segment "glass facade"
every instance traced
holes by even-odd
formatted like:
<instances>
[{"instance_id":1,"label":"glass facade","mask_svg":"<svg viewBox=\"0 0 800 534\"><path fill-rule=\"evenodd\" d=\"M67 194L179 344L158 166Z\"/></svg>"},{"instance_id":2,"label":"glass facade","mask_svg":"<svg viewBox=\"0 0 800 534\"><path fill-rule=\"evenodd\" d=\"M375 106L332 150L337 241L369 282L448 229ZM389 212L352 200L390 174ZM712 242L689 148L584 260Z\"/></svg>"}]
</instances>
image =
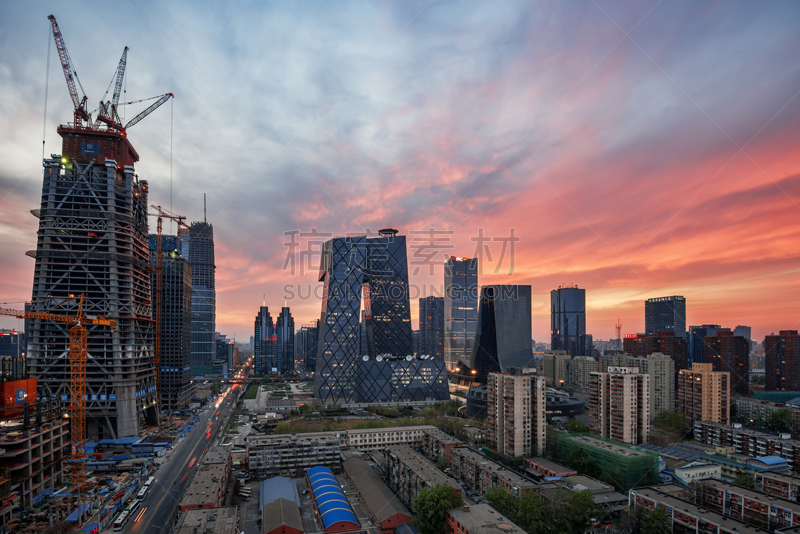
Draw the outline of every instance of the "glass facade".
<instances>
[{"instance_id":1,"label":"glass facade","mask_svg":"<svg viewBox=\"0 0 800 534\"><path fill-rule=\"evenodd\" d=\"M294 361L295 344L294 341L294 321L292 316L288 307L283 307L275 325L275 334L277 346L275 362L278 369L278 374L294 374L295 370Z\"/></svg>"},{"instance_id":2,"label":"glass facade","mask_svg":"<svg viewBox=\"0 0 800 534\"><path fill-rule=\"evenodd\" d=\"M323 244L320 277L324 283L315 378L315 396L323 401L340 402L368 402L415 399L449 399L444 368L441 362L414 359L412 355L412 341L405 237L396 235L396 231L386 230L378 237L358 236L332 239ZM360 317L363 293L365 341L363 342Z\"/></svg>"},{"instance_id":3,"label":"glass facade","mask_svg":"<svg viewBox=\"0 0 800 534\"><path fill-rule=\"evenodd\" d=\"M261 306L259 312L255 318L254 331L254 374L257 376L262 376L271 372L271 363L276 351L277 338L274 332L274 325L267 306Z\"/></svg>"},{"instance_id":4,"label":"glass facade","mask_svg":"<svg viewBox=\"0 0 800 534\"><path fill-rule=\"evenodd\" d=\"M669 296L667 297L652 298L645 301L645 326L646 334L655 335L662 332L673 332L676 336L685 337L686 329L686 302L684 296Z\"/></svg>"},{"instance_id":5,"label":"glass facade","mask_svg":"<svg viewBox=\"0 0 800 534\"><path fill-rule=\"evenodd\" d=\"M193 222L189 231L189 237L186 242L188 246L188 253L183 256L188 257L192 272L192 321L191 344L191 365L210 365L214 359L216 353L215 330L215 275L213 226L206 222Z\"/></svg>"},{"instance_id":6,"label":"glass facade","mask_svg":"<svg viewBox=\"0 0 800 534\"><path fill-rule=\"evenodd\" d=\"M477 327L478 315L478 263L477 258L464 258L452 257L445 261L444 312L444 359L446 367L451 370L456 368L460 359L468 361L472 354Z\"/></svg>"},{"instance_id":7,"label":"glass facade","mask_svg":"<svg viewBox=\"0 0 800 534\"><path fill-rule=\"evenodd\" d=\"M319 326L319 321L317 320L313 325L303 325L297 333L296 338L297 356L296 360L300 368L303 372L314 372L316 367L317 345Z\"/></svg>"},{"instance_id":8,"label":"glass facade","mask_svg":"<svg viewBox=\"0 0 800 534\"><path fill-rule=\"evenodd\" d=\"M551 291L551 350L565 350L572 356L586 356L586 342L585 289L580 289L576 287L561 287Z\"/></svg>"},{"instance_id":9,"label":"glass facade","mask_svg":"<svg viewBox=\"0 0 800 534\"><path fill-rule=\"evenodd\" d=\"M430 355L436 360L440 361L444 361L444 297L431 297L419 298L419 353Z\"/></svg>"}]
</instances>

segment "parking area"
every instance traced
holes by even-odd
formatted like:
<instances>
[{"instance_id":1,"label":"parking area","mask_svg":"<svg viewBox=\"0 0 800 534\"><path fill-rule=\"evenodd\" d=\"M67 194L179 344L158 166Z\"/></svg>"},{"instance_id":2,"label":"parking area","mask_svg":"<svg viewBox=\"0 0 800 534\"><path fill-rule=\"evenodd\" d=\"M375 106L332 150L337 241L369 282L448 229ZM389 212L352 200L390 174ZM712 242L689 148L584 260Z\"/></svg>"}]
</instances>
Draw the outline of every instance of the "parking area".
<instances>
[{"instance_id":1,"label":"parking area","mask_svg":"<svg viewBox=\"0 0 800 534\"><path fill-rule=\"evenodd\" d=\"M245 520L239 523L244 525L243 531L247 534L259 534L261 530L258 522L261 516L259 508L260 492L260 482L248 481L241 484L251 489L251 497L249 501L239 500L240 512L240 517Z\"/></svg>"}]
</instances>

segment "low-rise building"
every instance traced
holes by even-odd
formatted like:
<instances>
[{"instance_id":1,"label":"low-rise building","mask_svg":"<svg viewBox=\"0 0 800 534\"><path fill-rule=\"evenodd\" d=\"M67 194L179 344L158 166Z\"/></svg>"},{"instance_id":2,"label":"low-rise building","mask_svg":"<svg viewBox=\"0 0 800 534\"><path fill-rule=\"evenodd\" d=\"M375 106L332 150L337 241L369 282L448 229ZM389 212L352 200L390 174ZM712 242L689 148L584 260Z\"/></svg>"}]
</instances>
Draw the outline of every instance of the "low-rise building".
<instances>
[{"instance_id":1,"label":"low-rise building","mask_svg":"<svg viewBox=\"0 0 800 534\"><path fill-rule=\"evenodd\" d=\"M483 445L486 441L486 435L485 430L479 427L470 425L465 425L460 429L459 434L464 443L468 446L474 447Z\"/></svg>"},{"instance_id":2,"label":"low-rise building","mask_svg":"<svg viewBox=\"0 0 800 534\"><path fill-rule=\"evenodd\" d=\"M484 494L492 488L499 487L516 496L522 496L530 492L538 492L538 488L536 483L514 472L481 454L465 447L460 447L453 450L451 454L451 475L458 480L467 484L480 494Z\"/></svg>"},{"instance_id":3,"label":"low-rise building","mask_svg":"<svg viewBox=\"0 0 800 534\"><path fill-rule=\"evenodd\" d=\"M717 446L734 446L736 453L751 457L778 456L788 461L793 471L800 471L800 441L790 439L790 434L774 435L742 428L739 424L730 425L708 421L697 421L694 425L694 439L705 444Z\"/></svg>"},{"instance_id":4,"label":"low-rise building","mask_svg":"<svg viewBox=\"0 0 800 534\"><path fill-rule=\"evenodd\" d=\"M363 508L373 522L380 530L381 534L394 534L396 527L402 524L413 522L413 516L400 500L381 479L379 475L363 459L353 457L343 462L343 470L352 488Z\"/></svg>"},{"instance_id":5,"label":"low-rise building","mask_svg":"<svg viewBox=\"0 0 800 534\"><path fill-rule=\"evenodd\" d=\"M408 445L414 448L422 447L424 440L425 432L437 430L434 425L421 425L417 426L396 427L348 430L341 435L343 447L349 447L364 451L379 449L392 445Z\"/></svg>"},{"instance_id":6,"label":"low-rise building","mask_svg":"<svg viewBox=\"0 0 800 534\"><path fill-rule=\"evenodd\" d=\"M265 505L261 508L262 520L262 526L261 530L262 534L304 534L304 529L302 521L302 517L298 505L294 502L281 497Z\"/></svg>"},{"instance_id":7,"label":"low-rise building","mask_svg":"<svg viewBox=\"0 0 800 534\"><path fill-rule=\"evenodd\" d=\"M577 471L562 465L554 461L542 457L524 458L525 466L529 469L538 472L544 477L563 477L573 475L577 475Z\"/></svg>"},{"instance_id":8,"label":"low-rise building","mask_svg":"<svg viewBox=\"0 0 800 534\"><path fill-rule=\"evenodd\" d=\"M775 530L800 524L800 507L797 503L764 494L726 482L708 479L695 483L694 503L712 511L762 529Z\"/></svg>"},{"instance_id":9,"label":"low-rise building","mask_svg":"<svg viewBox=\"0 0 800 534\"><path fill-rule=\"evenodd\" d=\"M230 451L227 447L216 447L209 449L206 458L198 468L180 504L181 512L194 509L217 508L224 505L228 486L231 468Z\"/></svg>"},{"instance_id":10,"label":"low-rise building","mask_svg":"<svg viewBox=\"0 0 800 534\"><path fill-rule=\"evenodd\" d=\"M442 484L450 485L456 492L461 493L460 486L441 471L421 454L414 451L406 445L395 445L387 448L384 452L384 462L383 471L386 483L389 487L400 499L405 506L410 507L421 490L430 489L437 485ZM453 451L457 451L463 448L457 448Z\"/></svg>"},{"instance_id":11,"label":"low-rise building","mask_svg":"<svg viewBox=\"0 0 800 534\"><path fill-rule=\"evenodd\" d=\"M325 466L336 472L340 471L341 457L340 459L341 443L339 434L328 432L317 433L265 435L250 435L246 437L249 469L257 474L266 476L279 475L294 477L308 469L315 466Z\"/></svg>"},{"instance_id":12,"label":"low-rise building","mask_svg":"<svg viewBox=\"0 0 800 534\"><path fill-rule=\"evenodd\" d=\"M438 429L423 430L422 452L430 459L436 461L440 458L444 459L446 467L450 467L451 455L451 450L455 447L463 445L462 441Z\"/></svg>"},{"instance_id":13,"label":"low-rise building","mask_svg":"<svg viewBox=\"0 0 800 534\"><path fill-rule=\"evenodd\" d=\"M180 521L176 529L174 534L195 534L199 533L208 534L236 534L239 532L238 525L238 507L216 507L208 509L190 509L181 514Z\"/></svg>"},{"instance_id":14,"label":"low-rise building","mask_svg":"<svg viewBox=\"0 0 800 534\"><path fill-rule=\"evenodd\" d=\"M795 413L796 409L788 408L782 404L770 401L757 399L746 397L735 397L736 415L736 419L750 425L762 428L766 426L767 419L772 412L778 409L786 408Z\"/></svg>"},{"instance_id":15,"label":"low-rise building","mask_svg":"<svg viewBox=\"0 0 800 534\"><path fill-rule=\"evenodd\" d=\"M466 504L461 507L453 508L447 511L446 518L448 529L448 534L525 534L525 531L487 504L472 505Z\"/></svg>"},{"instance_id":16,"label":"low-rise building","mask_svg":"<svg viewBox=\"0 0 800 534\"><path fill-rule=\"evenodd\" d=\"M784 473L777 473L768 471L755 474L755 489L761 493L778 497L797 503L800 492L800 478Z\"/></svg>"},{"instance_id":17,"label":"low-rise building","mask_svg":"<svg viewBox=\"0 0 800 534\"><path fill-rule=\"evenodd\" d=\"M674 469L674 477L683 483L687 485L693 482L710 478L722 480L722 466L705 462L695 461Z\"/></svg>"}]
</instances>

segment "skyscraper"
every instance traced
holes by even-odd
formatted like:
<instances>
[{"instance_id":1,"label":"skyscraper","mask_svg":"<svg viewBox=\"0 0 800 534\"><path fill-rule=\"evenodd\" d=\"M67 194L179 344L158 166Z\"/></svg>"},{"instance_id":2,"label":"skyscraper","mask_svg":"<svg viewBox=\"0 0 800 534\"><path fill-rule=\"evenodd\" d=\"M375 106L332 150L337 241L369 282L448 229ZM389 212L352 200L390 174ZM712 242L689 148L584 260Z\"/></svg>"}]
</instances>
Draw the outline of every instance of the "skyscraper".
<instances>
[{"instance_id":1,"label":"skyscraper","mask_svg":"<svg viewBox=\"0 0 800 534\"><path fill-rule=\"evenodd\" d=\"M730 331L730 328L723 328L719 325L707 324L699 326L690 326L687 335L687 344L689 363L704 363L704 355L705 337L710 336L716 336L717 332L722 331Z\"/></svg>"},{"instance_id":2,"label":"skyscraper","mask_svg":"<svg viewBox=\"0 0 800 534\"><path fill-rule=\"evenodd\" d=\"M716 336L706 336L705 341L705 363L712 363L714 371L728 372L730 376L730 390L732 394L747 396L749 387L749 340L742 336L737 336L732 332L719 331Z\"/></svg>"},{"instance_id":3,"label":"skyscraper","mask_svg":"<svg viewBox=\"0 0 800 534\"><path fill-rule=\"evenodd\" d=\"M800 389L800 337L797 330L781 330L778 335L772 334L765 337L764 346L766 377L766 390L796 391Z\"/></svg>"},{"instance_id":4,"label":"skyscraper","mask_svg":"<svg viewBox=\"0 0 800 534\"><path fill-rule=\"evenodd\" d=\"M586 343L585 290L575 287L561 287L551 291L551 351L562 350L566 351L572 356L586 356Z\"/></svg>"},{"instance_id":5,"label":"skyscraper","mask_svg":"<svg viewBox=\"0 0 800 534\"><path fill-rule=\"evenodd\" d=\"M609 367L606 371L592 372L590 380L589 414L591 432L599 436L631 444L646 443L649 437L650 419L650 375L640 373L637 367Z\"/></svg>"},{"instance_id":6,"label":"skyscraper","mask_svg":"<svg viewBox=\"0 0 800 534\"><path fill-rule=\"evenodd\" d=\"M267 306L262 306L255 318L254 331L254 374L257 376L262 376L271 372L271 358L274 357L277 340L274 331L274 325Z\"/></svg>"},{"instance_id":7,"label":"skyscraper","mask_svg":"<svg viewBox=\"0 0 800 534\"><path fill-rule=\"evenodd\" d=\"M452 257L445 261L444 288L444 358L447 369L455 369L458 365L459 360L469 361L472 353L477 328L478 306L478 258Z\"/></svg>"},{"instance_id":8,"label":"skyscraper","mask_svg":"<svg viewBox=\"0 0 800 534\"><path fill-rule=\"evenodd\" d=\"M216 346L214 335L215 331L215 271L213 226L209 223L204 222L193 222L189 231L189 237L186 242L188 247L188 258L192 268L192 324L191 347L191 365L210 365L215 358Z\"/></svg>"},{"instance_id":9,"label":"skyscraper","mask_svg":"<svg viewBox=\"0 0 800 534\"><path fill-rule=\"evenodd\" d=\"M420 353L430 355L435 359L443 361L444 357L444 298L431 296L419 299Z\"/></svg>"},{"instance_id":10,"label":"skyscraper","mask_svg":"<svg viewBox=\"0 0 800 534\"><path fill-rule=\"evenodd\" d=\"M531 344L531 285L492 285L482 287L479 308L479 322L473 351L469 363L471 382L485 384L489 373L505 373L511 367L519 368L535 366Z\"/></svg>"},{"instance_id":11,"label":"skyscraper","mask_svg":"<svg viewBox=\"0 0 800 534\"><path fill-rule=\"evenodd\" d=\"M684 296L667 296L669 297L650 298L645 301L645 333L651 335L656 335L662 332L670 332L674 333L676 337L685 337L686 327L686 302Z\"/></svg>"},{"instance_id":12,"label":"skyscraper","mask_svg":"<svg viewBox=\"0 0 800 534\"><path fill-rule=\"evenodd\" d=\"M181 255L180 237L162 234L161 253L161 296L156 295L157 235L151 234L149 240L151 275L152 301L155 307L160 299L160 332L160 404L163 409L173 410L185 408L192 399L194 389L191 384L190 361L192 276L190 263Z\"/></svg>"},{"instance_id":13,"label":"skyscraper","mask_svg":"<svg viewBox=\"0 0 800 534\"><path fill-rule=\"evenodd\" d=\"M26 254L35 259L31 311L72 315L76 314L79 294L85 295L84 310L88 313L98 313L117 322L116 329L94 325L88 328L88 360L86 366L86 434L91 438L113 438L139 435L139 414L144 413L150 423L156 423L156 382L153 352L154 335L147 239L148 183L137 176L133 165L139 158L127 137L113 132L61 126L57 129L63 140L62 154L44 160L44 177L40 209L32 211L39 220L37 247ZM44 397L56 396L68 405L70 397L70 363L64 352L69 343L68 329L56 322L32 319L27 329L30 376L38 378L39 394Z\"/></svg>"},{"instance_id":14,"label":"skyscraper","mask_svg":"<svg viewBox=\"0 0 800 534\"><path fill-rule=\"evenodd\" d=\"M301 328L298 332L296 337L297 355L297 360L301 365L301 372L314 372L316 363L318 334L319 328L319 320L315 320L314 324L301 326Z\"/></svg>"},{"instance_id":15,"label":"skyscraper","mask_svg":"<svg viewBox=\"0 0 800 534\"><path fill-rule=\"evenodd\" d=\"M290 375L295 373L294 362L295 347L294 342L294 321L292 316L288 307L283 307L275 325L275 333L277 345L275 363L278 365L278 374Z\"/></svg>"},{"instance_id":16,"label":"skyscraper","mask_svg":"<svg viewBox=\"0 0 800 534\"><path fill-rule=\"evenodd\" d=\"M489 448L509 458L520 458L524 456L541 456L545 454L546 422L545 392L546 388L544 379L533 374L525 374L522 370L510 369L510 373L489 373L487 385L487 439Z\"/></svg>"},{"instance_id":17,"label":"skyscraper","mask_svg":"<svg viewBox=\"0 0 800 534\"><path fill-rule=\"evenodd\" d=\"M325 402L374 402L398 400L448 399L445 364L431 360L416 360L411 356L412 344L405 236L398 236L395 229L380 230L379 237L360 236L332 239L323 244L320 273L320 279L324 284L314 388L315 397ZM361 333L359 317L363 292L366 328L366 351L360 344Z\"/></svg>"},{"instance_id":18,"label":"skyscraper","mask_svg":"<svg viewBox=\"0 0 800 534\"><path fill-rule=\"evenodd\" d=\"M684 336L677 336L671 332L662 332L656 335L626 335L623 340L624 352L637 357L645 357L655 353L661 353L670 357L675 363L674 367L675 371L676 386L677 388L677 374L679 370L687 368L689 364L686 343Z\"/></svg>"}]
</instances>

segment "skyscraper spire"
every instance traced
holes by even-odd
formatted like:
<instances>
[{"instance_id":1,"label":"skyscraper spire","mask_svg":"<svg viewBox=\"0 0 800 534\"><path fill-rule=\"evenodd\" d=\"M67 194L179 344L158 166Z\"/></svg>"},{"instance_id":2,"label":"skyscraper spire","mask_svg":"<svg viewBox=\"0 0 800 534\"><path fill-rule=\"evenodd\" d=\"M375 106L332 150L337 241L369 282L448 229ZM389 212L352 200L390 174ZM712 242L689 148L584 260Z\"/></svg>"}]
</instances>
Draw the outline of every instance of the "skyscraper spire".
<instances>
[{"instance_id":1,"label":"skyscraper spire","mask_svg":"<svg viewBox=\"0 0 800 534\"><path fill-rule=\"evenodd\" d=\"M204 222L207 222L206 211L206 195L204 192Z\"/></svg>"}]
</instances>

